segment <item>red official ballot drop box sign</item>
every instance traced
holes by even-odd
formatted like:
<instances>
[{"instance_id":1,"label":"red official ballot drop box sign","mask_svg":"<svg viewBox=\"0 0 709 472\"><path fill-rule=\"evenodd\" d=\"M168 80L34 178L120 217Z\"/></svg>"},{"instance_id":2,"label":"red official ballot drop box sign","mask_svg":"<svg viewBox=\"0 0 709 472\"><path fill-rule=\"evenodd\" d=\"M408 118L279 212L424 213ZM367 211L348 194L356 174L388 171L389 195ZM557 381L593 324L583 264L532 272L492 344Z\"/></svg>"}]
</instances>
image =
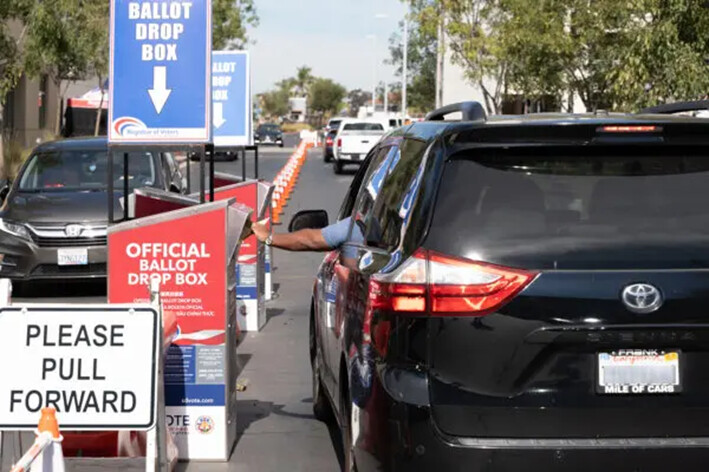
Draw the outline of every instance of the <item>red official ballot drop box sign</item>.
<instances>
[{"instance_id":1,"label":"red official ballot drop box sign","mask_svg":"<svg viewBox=\"0 0 709 472\"><path fill-rule=\"evenodd\" d=\"M195 460L227 460L235 440L236 428L236 333L235 267L240 237L250 216L250 209L232 199L187 207L118 224L108 229L108 295L111 303L132 303L144 301L148 294L146 287L151 279L159 279L163 312L176 318L177 332L165 360L165 397L168 428L175 438L180 458Z\"/></svg>"}]
</instances>

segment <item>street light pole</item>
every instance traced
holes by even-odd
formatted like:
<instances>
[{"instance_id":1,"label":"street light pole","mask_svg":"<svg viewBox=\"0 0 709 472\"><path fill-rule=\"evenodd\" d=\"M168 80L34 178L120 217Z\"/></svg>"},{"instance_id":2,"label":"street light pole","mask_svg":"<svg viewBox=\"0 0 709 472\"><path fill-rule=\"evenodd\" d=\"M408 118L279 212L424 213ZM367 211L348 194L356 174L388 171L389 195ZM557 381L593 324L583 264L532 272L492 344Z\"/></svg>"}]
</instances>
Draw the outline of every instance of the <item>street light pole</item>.
<instances>
[{"instance_id":1,"label":"street light pole","mask_svg":"<svg viewBox=\"0 0 709 472\"><path fill-rule=\"evenodd\" d=\"M409 6L409 2L406 1L406 10L404 20L403 43L403 55L402 78L402 89L401 104L402 122L406 120L407 114L407 86L408 52L408 26Z\"/></svg>"},{"instance_id":2,"label":"street light pole","mask_svg":"<svg viewBox=\"0 0 709 472\"><path fill-rule=\"evenodd\" d=\"M387 113L388 113L388 84L386 80L386 78L383 82L384 86L384 112Z\"/></svg>"},{"instance_id":3,"label":"street light pole","mask_svg":"<svg viewBox=\"0 0 709 472\"><path fill-rule=\"evenodd\" d=\"M376 111L376 100L377 78L377 40L376 35L371 35L373 42L373 46L374 50L373 54L374 58L373 63L373 78L372 99L372 116Z\"/></svg>"}]
</instances>

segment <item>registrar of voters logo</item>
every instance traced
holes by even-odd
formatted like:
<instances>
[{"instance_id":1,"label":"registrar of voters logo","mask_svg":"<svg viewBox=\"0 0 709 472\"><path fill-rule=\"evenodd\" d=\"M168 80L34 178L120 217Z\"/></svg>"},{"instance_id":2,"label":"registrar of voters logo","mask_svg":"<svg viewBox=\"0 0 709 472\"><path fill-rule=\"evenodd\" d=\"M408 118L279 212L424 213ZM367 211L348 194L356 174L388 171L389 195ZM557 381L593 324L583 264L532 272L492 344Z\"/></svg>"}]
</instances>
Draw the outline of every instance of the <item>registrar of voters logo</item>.
<instances>
[{"instance_id":1,"label":"registrar of voters logo","mask_svg":"<svg viewBox=\"0 0 709 472\"><path fill-rule=\"evenodd\" d=\"M214 420L209 416L201 416L197 419L195 427L199 433L204 434L208 434L212 432L214 428Z\"/></svg>"},{"instance_id":2,"label":"registrar of voters logo","mask_svg":"<svg viewBox=\"0 0 709 472\"><path fill-rule=\"evenodd\" d=\"M146 130L146 125L141 121L136 118L132 117L123 117L116 119L113 125L114 131L117 135L122 136L136 136L140 135L140 132Z\"/></svg>"}]
</instances>

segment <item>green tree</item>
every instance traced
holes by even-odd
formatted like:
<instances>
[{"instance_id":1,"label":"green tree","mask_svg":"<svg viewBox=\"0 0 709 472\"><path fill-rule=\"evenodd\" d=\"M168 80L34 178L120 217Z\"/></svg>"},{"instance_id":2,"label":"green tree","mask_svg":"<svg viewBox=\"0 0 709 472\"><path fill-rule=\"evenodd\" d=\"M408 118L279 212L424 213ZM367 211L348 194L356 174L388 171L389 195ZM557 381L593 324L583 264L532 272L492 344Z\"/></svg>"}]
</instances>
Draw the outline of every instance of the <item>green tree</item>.
<instances>
[{"instance_id":1,"label":"green tree","mask_svg":"<svg viewBox=\"0 0 709 472\"><path fill-rule=\"evenodd\" d=\"M214 50L233 49L241 49L245 47L248 42L247 27L254 27L258 25L258 17L253 0L212 0L212 44Z\"/></svg>"},{"instance_id":2,"label":"green tree","mask_svg":"<svg viewBox=\"0 0 709 472\"><path fill-rule=\"evenodd\" d=\"M37 2L27 24L27 39L23 53L25 72L32 77L45 73L59 91L57 98L57 111L54 133L59 134L61 130L61 105L69 82L88 76L89 72L93 45L87 43L87 25L91 23L89 9L83 3L91 4L100 0L83 1L79 0L56 0L52 2Z\"/></svg>"},{"instance_id":3,"label":"green tree","mask_svg":"<svg viewBox=\"0 0 709 472\"><path fill-rule=\"evenodd\" d=\"M271 119L279 118L286 115L289 110L289 102L290 94L288 90L283 88L277 88L277 89L267 92L261 95L261 105L264 115Z\"/></svg>"},{"instance_id":4,"label":"green tree","mask_svg":"<svg viewBox=\"0 0 709 472\"><path fill-rule=\"evenodd\" d=\"M303 66L298 68L296 72L296 76L292 79L295 88L295 92L301 97L308 96L310 88L316 79L312 74L312 69L307 66Z\"/></svg>"},{"instance_id":5,"label":"green tree","mask_svg":"<svg viewBox=\"0 0 709 472\"><path fill-rule=\"evenodd\" d=\"M23 71L22 51L27 38L27 32L26 21L32 12L34 3L30 0L3 0L0 4L0 104L4 103L8 93L15 87ZM19 34L12 36L10 29L10 22L16 23L19 27Z\"/></svg>"},{"instance_id":6,"label":"green tree","mask_svg":"<svg viewBox=\"0 0 709 472\"><path fill-rule=\"evenodd\" d=\"M432 109L435 105L436 58L437 52L437 37L433 28L422 27L420 15L421 9L425 6L434 4L432 0L413 2L408 34L407 65L407 108L414 112L425 113ZM401 31L394 34L390 39L390 56L389 63L395 66L395 74L399 77L403 77L403 35ZM400 24L400 29L403 30L403 24Z\"/></svg>"},{"instance_id":7,"label":"green tree","mask_svg":"<svg viewBox=\"0 0 709 472\"><path fill-rule=\"evenodd\" d=\"M105 88L109 65L109 44L108 32L105 26L109 20L109 6L104 2L99 1L87 4L88 12L88 21L82 33L85 39L88 52L88 71L97 81L98 86L101 93L101 98L96 113L94 135L99 136Z\"/></svg>"},{"instance_id":8,"label":"green tree","mask_svg":"<svg viewBox=\"0 0 709 472\"><path fill-rule=\"evenodd\" d=\"M571 92L579 96L588 110L605 109L630 110L664 101L691 99L705 94L709 84L705 60L709 51L709 11L702 7L703 0L641 0L634 2L619 2L615 0L550 0L542 2L529 2L525 0L500 0L503 21L498 22L500 42L499 54L506 59L508 84L521 93L534 94Z\"/></svg>"},{"instance_id":9,"label":"green tree","mask_svg":"<svg viewBox=\"0 0 709 472\"><path fill-rule=\"evenodd\" d=\"M625 19L623 33L625 47L623 51L615 50L613 67L606 71L617 106L622 109L631 110L659 103L704 98L709 90L709 71L706 60L709 55L709 11L707 2L703 0L646 0L634 3Z\"/></svg>"},{"instance_id":10,"label":"green tree","mask_svg":"<svg viewBox=\"0 0 709 472\"><path fill-rule=\"evenodd\" d=\"M499 26L504 19L503 11L500 7L501 0L435 0L423 3L417 13L417 20L426 34L435 36L439 25L443 25L448 40L444 46L450 49L453 61L463 68L466 78L482 91L486 107L489 113L500 113L507 74L507 58L503 55ZM442 51L443 45L438 44Z\"/></svg>"},{"instance_id":11,"label":"green tree","mask_svg":"<svg viewBox=\"0 0 709 472\"><path fill-rule=\"evenodd\" d=\"M347 96L348 106L348 112L349 116L353 117L357 117L359 109L367 104L371 101L371 92L360 89L355 89L348 92Z\"/></svg>"},{"instance_id":12,"label":"green tree","mask_svg":"<svg viewBox=\"0 0 709 472\"><path fill-rule=\"evenodd\" d=\"M315 78L310 86L309 103L309 109L313 112L319 113L322 115L336 114L342 108L342 102L346 95L347 91L343 86L329 79L321 78Z\"/></svg>"}]
</instances>

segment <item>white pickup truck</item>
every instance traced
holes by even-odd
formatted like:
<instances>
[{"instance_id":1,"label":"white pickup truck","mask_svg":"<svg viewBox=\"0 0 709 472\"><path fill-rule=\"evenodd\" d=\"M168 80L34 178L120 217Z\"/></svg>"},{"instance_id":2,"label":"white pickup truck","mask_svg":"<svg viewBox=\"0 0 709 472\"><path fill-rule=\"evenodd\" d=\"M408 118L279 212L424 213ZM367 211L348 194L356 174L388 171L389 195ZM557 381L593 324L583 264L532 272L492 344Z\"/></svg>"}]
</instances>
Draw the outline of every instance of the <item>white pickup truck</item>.
<instances>
[{"instance_id":1,"label":"white pickup truck","mask_svg":"<svg viewBox=\"0 0 709 472\"><path fill-rule=\"evenodd\" d=\"M345 120L341 124L334 141L334 173L340 174L345 164L361 164L369 152L381 138L385 133L384 127L381 123L372 121L355 121Z\"/></svg>"}]
</instances>

